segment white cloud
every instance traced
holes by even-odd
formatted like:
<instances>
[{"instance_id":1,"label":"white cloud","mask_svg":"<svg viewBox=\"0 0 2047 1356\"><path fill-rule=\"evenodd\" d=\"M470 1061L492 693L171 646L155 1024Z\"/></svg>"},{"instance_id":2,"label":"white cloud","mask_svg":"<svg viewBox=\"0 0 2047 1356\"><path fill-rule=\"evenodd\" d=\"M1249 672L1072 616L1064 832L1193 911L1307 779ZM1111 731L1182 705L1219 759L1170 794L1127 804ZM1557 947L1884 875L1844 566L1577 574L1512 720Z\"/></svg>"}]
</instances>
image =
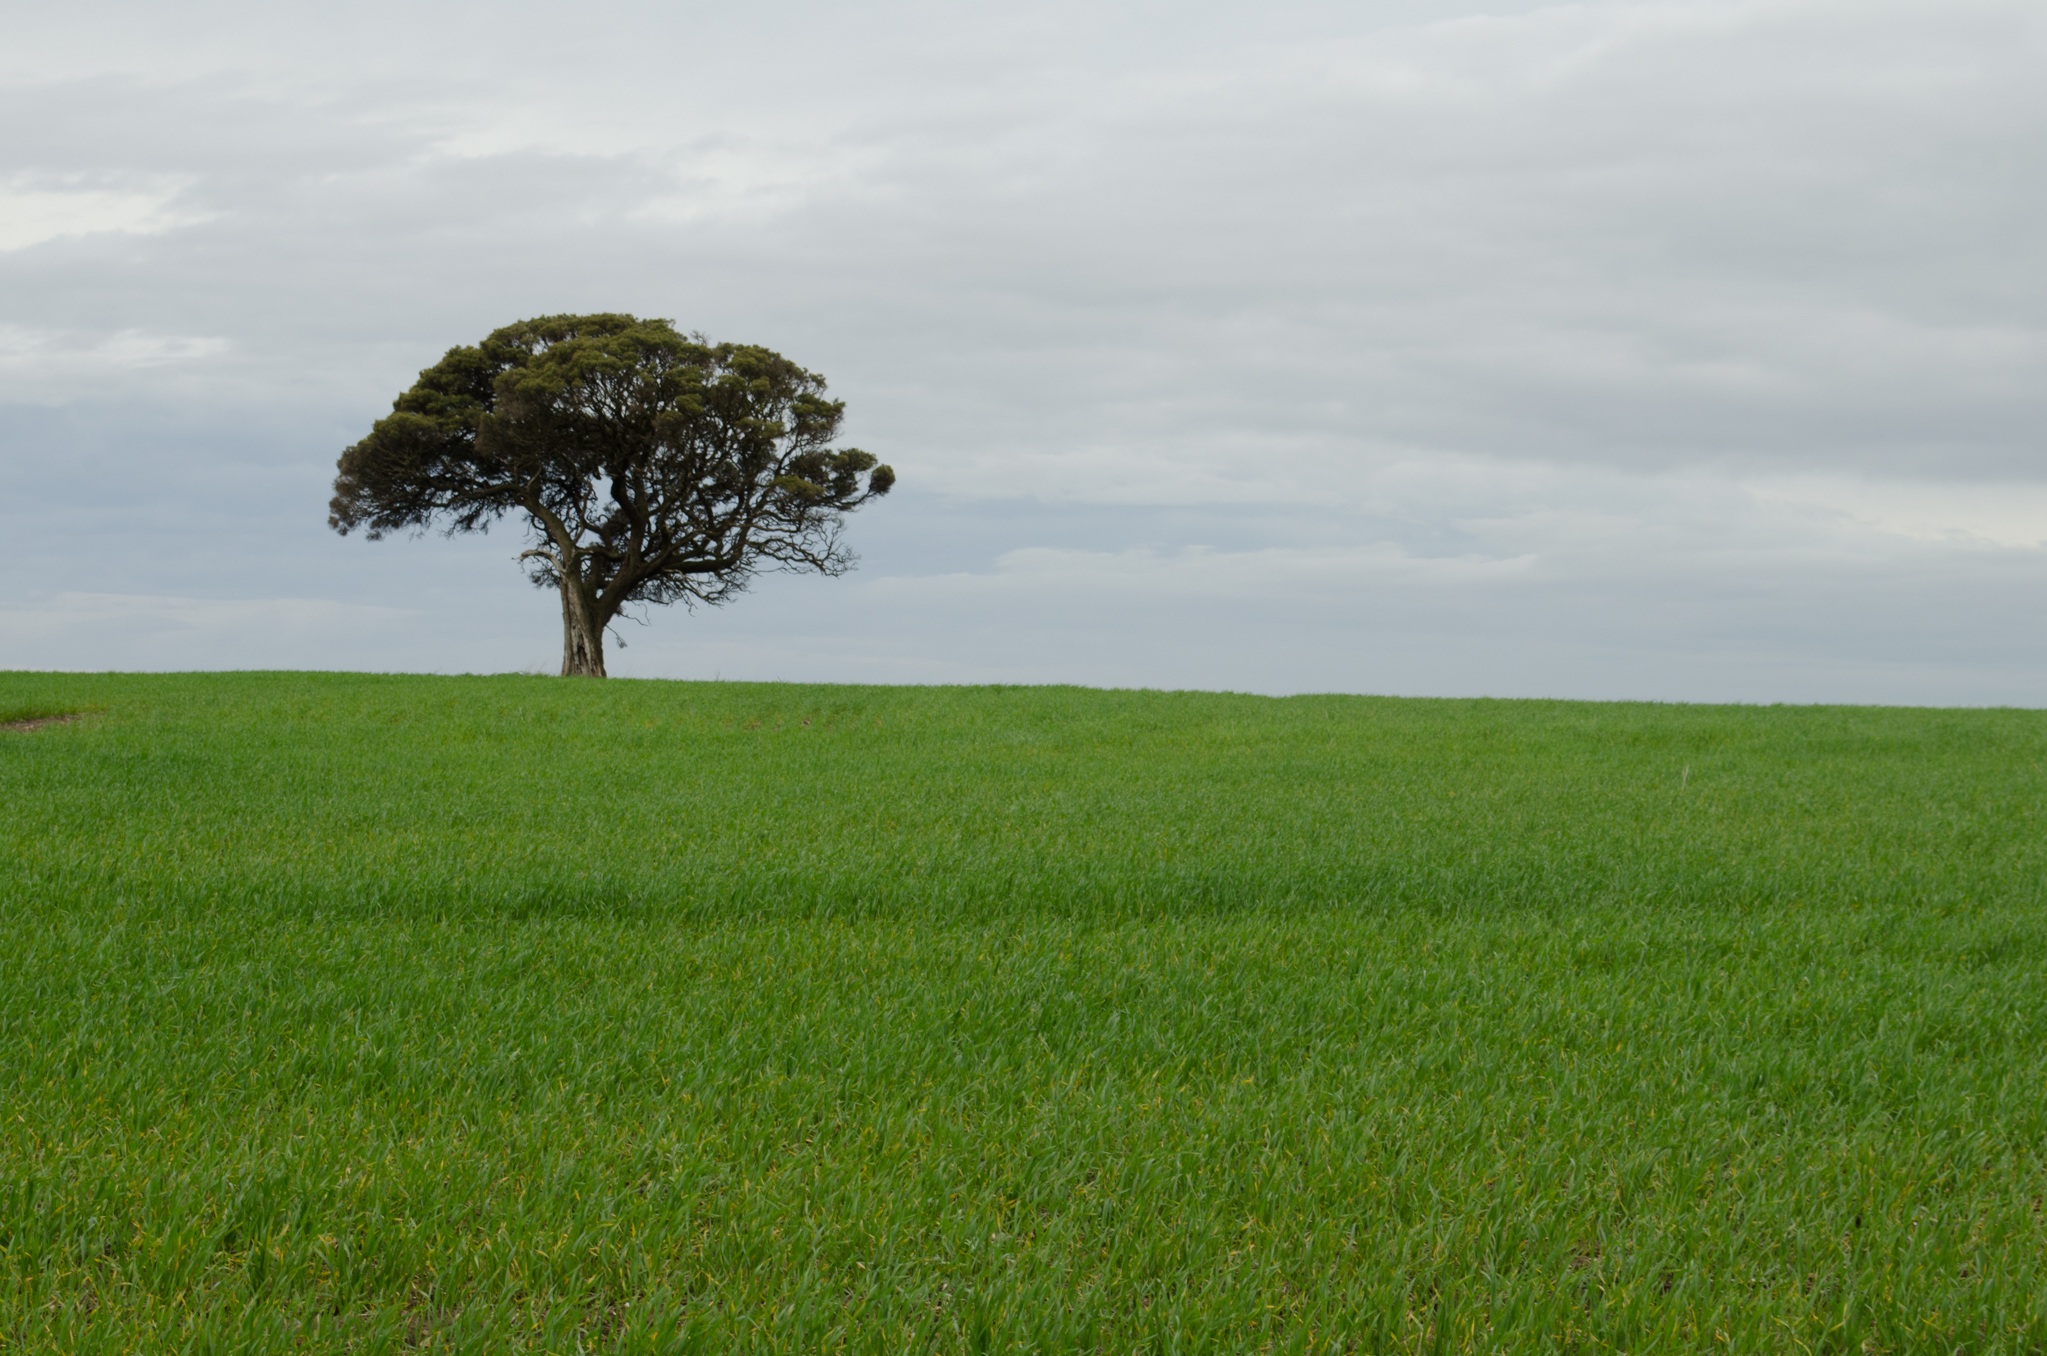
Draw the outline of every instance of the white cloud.
<instances>
[{"instance_id":1,"label":"white cloud","mask_svg":"<svg viewBox=\"0 0 2047 1356\"><path fill-rule=\"evenodd\" d=\"M1891 480L1834 476L1806 476L1750 480L1747 487L1762 500L1834 515L1882 533L1922 541L2018 548L2047 548L2047 485L2037 481L1990 483Z\"/></svg>"},{"instance_id":2,"label":"white cloud","mask_svg":"<svg viewBox=\"0 0 2047 1356\"><path fill-rule=\"evenodd\" d=\"M1433 557L1414 554L1396 543L1382 542L1363 546L1308 548L1270 547L1235 551L1196 546L1105 551L1036 547L1004 552L987 572L884 580L874 587L920 599L969 594L982 605L995 596L1038 601L1062 595L1149 600L1170 597L1232 604L1273 602L1362 587L1430 588L1484 586L1527 573L1536 563L1532 555L1498 558L1472 554Z\"/></svg>"},{"instance_id":3,"label":"white cloud","mask_svg":"<svg viewBox=\"0 0 2047 1356\"><path fill-rule=\"evenodd\" d=\"M128 328L101 335L46 331L0 324L0 400L31 404L61 403L78 399L105 398L112 389L131 399L136 392L133 382L155 375L176 379L193 367L227 355L230 341L217 337L154 334Z\"/></svg>"},{"instance_id":4,"label":"white cloud","mask_svg":"<svg viewBox=\"0 0 2047 1356\"><path fill-rule=\"evenodd\" d=\"M149 235L204 221L208 215L179 205L179 197L190 185L190 178L158 177L155 182L96 182L94 176L76 175L56 178L30 174L17 174L0 181L0 251L20 250L55 240L90 235Z\"/></svg>"},{"instance_id":5,"label":"white cloud","mask_svg":"<svg viewBox=\"0 0 2047 1356\"><path fill-rule=\"evenodd\" d=\"M290 597L209 598L68 591L0 611L0 666L168 670L245 667L322 666L351 651L372 656L390 649L394 634L420 630L425 618L415 609Z\"/></svg>"}]
</instances>

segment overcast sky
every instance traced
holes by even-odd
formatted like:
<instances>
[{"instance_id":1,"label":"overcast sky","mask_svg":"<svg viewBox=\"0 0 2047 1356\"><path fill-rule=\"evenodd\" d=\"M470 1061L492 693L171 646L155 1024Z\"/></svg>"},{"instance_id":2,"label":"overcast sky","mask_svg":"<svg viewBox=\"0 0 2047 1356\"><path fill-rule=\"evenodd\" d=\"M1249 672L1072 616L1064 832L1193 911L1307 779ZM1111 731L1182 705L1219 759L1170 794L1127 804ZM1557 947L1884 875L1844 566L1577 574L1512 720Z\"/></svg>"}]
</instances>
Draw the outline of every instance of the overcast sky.
<instances>
[{"instance_id":1,"label":"overcast sky","mask_svg":"<svg viewBox=\"0 0 2047 1356\"><path fill-rule=\"evenodd\" d=\"M551 672L561 653L557 602L522 581L516 531L452 540L336 538L323 524L335 458L444 349L536 313L622 309L779 350L829 377L855 441L898 468L900 489L852 520L861 569L842 580L771 578L722 611L664 611L623 629L614 674L863 681L1020 681L1292 691L2047 705L2047 7L2034 0L1628 0L1622 3L858 4L272 4L11 6L0 82L0 666L50 668L294 667Z\"/></svg>"}]
</instances>

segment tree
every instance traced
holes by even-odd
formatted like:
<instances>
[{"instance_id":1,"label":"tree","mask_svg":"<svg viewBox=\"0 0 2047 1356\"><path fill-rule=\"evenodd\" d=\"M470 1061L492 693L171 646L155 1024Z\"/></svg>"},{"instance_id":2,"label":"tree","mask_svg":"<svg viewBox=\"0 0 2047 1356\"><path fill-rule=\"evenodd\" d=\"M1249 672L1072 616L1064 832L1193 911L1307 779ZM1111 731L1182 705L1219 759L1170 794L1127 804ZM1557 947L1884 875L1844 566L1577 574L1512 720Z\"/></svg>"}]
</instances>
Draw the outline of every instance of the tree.
<instances>
[{"instance_id":1,"label":"tree","mask_svg":"<svg viewBox=\"0 0 2047 1356\"><path fill-rule=\"evenodd\" d=\"M604 629L630 604L725 603L764 568L842 574L856 559L842 544L843 515L891 489L895 473L858 448L833 449L844 403L824 398L825 380L766 348L709 342L677 332L669 321L600 314L543 317L498 329L478 345L453 348L394 402L393 411L340 456L328 523L343 535L361 527L373 541L392 531L442 526L449 533L485 530L506 514L524 515L533 544L521 557L534 584L560 593L564 630L563 675L604 676Z\"/></svg>"}]
</instances>

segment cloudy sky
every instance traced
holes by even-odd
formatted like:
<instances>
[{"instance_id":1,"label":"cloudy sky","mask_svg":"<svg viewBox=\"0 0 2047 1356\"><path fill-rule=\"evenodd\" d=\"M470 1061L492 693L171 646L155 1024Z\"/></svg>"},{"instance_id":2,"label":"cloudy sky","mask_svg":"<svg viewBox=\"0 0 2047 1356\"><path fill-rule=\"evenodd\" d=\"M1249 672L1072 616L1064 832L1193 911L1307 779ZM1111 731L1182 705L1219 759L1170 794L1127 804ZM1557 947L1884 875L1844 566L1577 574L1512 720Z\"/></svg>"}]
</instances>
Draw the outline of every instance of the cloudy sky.
<instances>
[{"instance_id":1,"label":"cloudy sky","mask_svg":"<svg viewBox=\"0 0 2047 1356\"><path fill-rule=\"evenodd\" d=\"M51 668L309 667L462 671L552 670L560 656L558 610L513 565L519 537L341 540L323 525L334 460L443 349L535 313L622 309L780 350L829 377L855 441L897 466L901 488L852 522L862 568L842 580L771 578L731 607L625 626L613 673L686 677L1041 682L1304 691L2047 705L2047 7L2034 0L1699 0L1046 4L98 5L15 7L0 72L0 666Z\"/></svg>"}]
</instances>

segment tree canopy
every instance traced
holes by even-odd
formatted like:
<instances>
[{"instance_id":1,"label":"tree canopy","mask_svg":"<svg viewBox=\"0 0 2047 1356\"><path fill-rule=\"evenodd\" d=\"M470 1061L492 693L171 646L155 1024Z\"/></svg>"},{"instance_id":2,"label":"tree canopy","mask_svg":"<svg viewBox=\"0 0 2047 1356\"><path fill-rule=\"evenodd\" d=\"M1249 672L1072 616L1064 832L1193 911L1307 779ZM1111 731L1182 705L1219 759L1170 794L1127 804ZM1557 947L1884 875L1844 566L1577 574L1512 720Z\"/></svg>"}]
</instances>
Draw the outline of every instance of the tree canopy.
<instances>
[{"instance_id":1,"label":"tree canopy","mask_svg":"<svg viewBox=\"0 0 2047 1356\"><path fill-rule=\"evenodd\" d=\"M826 399L824 378L763 347L709 342L677 331L669 321L601 314L543 317L504 327L476 345L453 348L394 401L393 410L340 457L328 522L342 535L361 528L372 540L397 530L481 531L508 514L524 517L533 545L521 556L535 585L560 590L564 627L563 675L604 675L604 629L630 604L723 603L765 568L842 574L855 560L841 541L845 513L890 490L895 473L859 448L832 448L844 414L843 402Z\"/></svg>"}]
</instances>

